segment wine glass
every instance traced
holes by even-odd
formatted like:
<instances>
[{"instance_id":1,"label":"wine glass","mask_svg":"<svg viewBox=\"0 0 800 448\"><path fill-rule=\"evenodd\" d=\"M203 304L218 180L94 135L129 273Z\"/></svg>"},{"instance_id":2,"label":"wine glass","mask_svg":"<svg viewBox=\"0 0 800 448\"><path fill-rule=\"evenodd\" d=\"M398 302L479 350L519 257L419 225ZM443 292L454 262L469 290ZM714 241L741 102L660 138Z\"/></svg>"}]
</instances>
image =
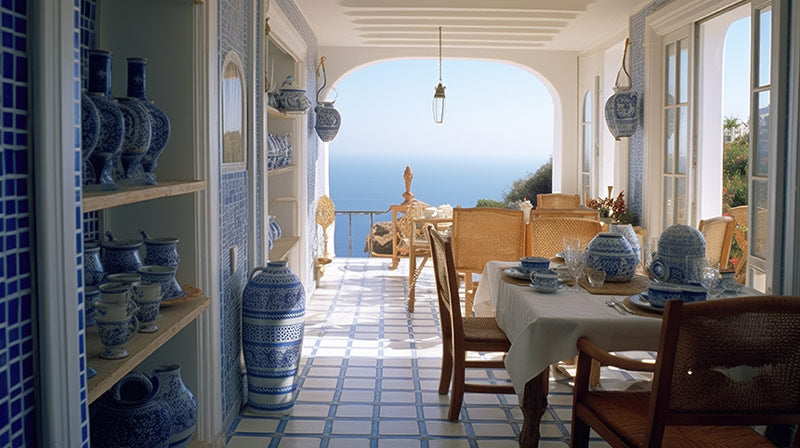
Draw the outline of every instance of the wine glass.
<instances>
[{"instance_id":1,"label":"wine glass","mask_svg":"<svg viewBox=\"0 0 800 448\"><path fill-rule=\"evenodd\" d=\"M711 298L717 298L722 294L724 287L721 281L721 276L718 268L706 265L700 270L699 277L700 275L700 283L707 291Z\"/></svg>"},{"instance_id":2,"label":"wine glass","mask_svg":"<svg viewBox=\"0 0 800 448\"><path fill-rule=\"evenodd\" d=\"M582 254L581 250L573 250L567 252L565 255L566 259L565 259L570 275L574 278L575 284L569 288L570 291L579 292L581 289L579 285L579 280L582 275L584 270L584 266Z\"/></svg>"}]
</instances>

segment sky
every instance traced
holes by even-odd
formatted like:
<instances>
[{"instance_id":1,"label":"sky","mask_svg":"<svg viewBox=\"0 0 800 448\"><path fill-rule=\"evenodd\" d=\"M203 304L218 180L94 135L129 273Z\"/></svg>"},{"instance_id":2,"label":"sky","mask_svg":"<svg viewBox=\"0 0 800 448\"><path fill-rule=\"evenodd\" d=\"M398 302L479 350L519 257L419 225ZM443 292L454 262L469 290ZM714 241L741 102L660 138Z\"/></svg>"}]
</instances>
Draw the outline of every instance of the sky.
<instances>
[{"instance_id":1,"label":"sky","mask_svg":"<svg viewBox=\"0 0 800 448\"><path fill-rule=\"evenodd\" d=\"M435 86L438 82L438 62L434 59L406 59L376 63L353 72L336 85L338 96L335 106L343 113L343 124L339 134L331 144L331 152L341 157L390 155L455 157L481 160L488 157L542 164L553 152L554 112L552 99L546 88L533 74L511 65L485 61L443 60L443 83L446 88L446 103L444 123L439 126L433 122L431 104Z\"/></svg>"},{"instance_id":2,"label":"sky","mask_svg":"<svg viewBox=\"0 0 800 448\"><path fill-rule=\"evenodd\" d=\"M725 42L723 74L724 78L723 91L723 116L728 117L735 117L746 122L749 116L749 89L750 67L749 63L742 64L742 54L749 54L750 42L750 21L749 17L735 22L729 27Z\"/></svg>"}]
</instances>

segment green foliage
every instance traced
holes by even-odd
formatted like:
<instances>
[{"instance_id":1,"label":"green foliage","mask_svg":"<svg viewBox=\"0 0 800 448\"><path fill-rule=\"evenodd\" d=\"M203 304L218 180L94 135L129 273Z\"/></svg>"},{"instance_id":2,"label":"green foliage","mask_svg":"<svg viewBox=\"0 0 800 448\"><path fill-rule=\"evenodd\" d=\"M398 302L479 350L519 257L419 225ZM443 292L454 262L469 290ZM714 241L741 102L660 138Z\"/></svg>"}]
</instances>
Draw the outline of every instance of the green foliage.
<instances>
[{"instance_id":1,"label":"green foliage","mask_svg":"<svg viewBox=\"0 0 800 448\"><path fill-rule=\"evenodd\" d=\"M526 198L536 207L536 202L537 194L544 193L552 193L552 158L550 160L538 168L536 172L529 176L514 181L511 186L511 190L504 195L503 201L507 204L511 204Z\"/></svg>"},{"instance_id":2,"label":"green foliage","mask_svg":"<svg viewBox=\"0 0 800 448\"><path fill-rule=\"evenodd\" d=\"M505 202L489 199L479 199L476 204L476 207L480 207L501 208L506 208L507 206Z\"/></svg>"},{"instance_id":3,"label":"green foliage","mask_svg":"<svg viewBox=\"0 0 800 448\"><path fill-rule=\"evenodd\" d=\"M723 149L723 208L726 209L742 205L746 205L748 200L748 176L749 154L749 134L744 134L732 142L724 144Z\"/></svg>"}]
</instances>

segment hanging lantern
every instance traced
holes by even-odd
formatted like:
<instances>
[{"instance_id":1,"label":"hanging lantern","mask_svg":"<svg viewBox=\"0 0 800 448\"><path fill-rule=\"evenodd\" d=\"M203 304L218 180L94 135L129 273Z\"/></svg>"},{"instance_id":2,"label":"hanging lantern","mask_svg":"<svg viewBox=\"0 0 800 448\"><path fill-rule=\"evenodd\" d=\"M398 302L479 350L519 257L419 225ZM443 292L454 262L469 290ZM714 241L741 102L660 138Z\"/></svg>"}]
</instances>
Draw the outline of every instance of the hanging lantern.
<instances>
[{"instance_id":1,"label":"hanging lantern","mask_svg":"<svg viewBox=\"0 0 800 448\"><path fill-rule=\"evenodd\" d=\"M318 135L323 142L329 142L333 140L339 131L341 124L341 115L333 106L336 98L336 94L332 101L320 102L319 95L326 85L327 81L325 67L324 63L326 58L322 56L317 67L317 76L319 73L319 68L322 67L323 79L323 84L317 92L317 105L315 109L316 116L315 129Z\"/></svg>"},{"instance_id":2,"label":"hanging lantern","mask_svg":"<svg viewBox=\"0 0 800 448\"><path fill-rule=\"evenodd\" d=\"M439 55L439 82L435 89L435 91L432 103L432 108L434 120L435 123L439 124L443 123L445 104L445 87L442 83L442 28L440 25L439 30L439 39L438 43Z\"/></svg>"},{"instance_id":3,"label":"hanging lantern","mask_svg":"<svg viewBox=\"0 0 800 448\"><path fill-rule=\"evenodd\" d=\"M630 43L630 39L626 37L621 67L617 75L613 89L615 93L610 96L605 105L605 117L609 131L617 141L624 137L630 137L635 133L638 123L639 110L638 105L638 93L631 91L631 78L626 68L626 59L628 48ZM626 85L620 83L620 76L622 73L627 79Z\"/></svg>"}]
</instances>

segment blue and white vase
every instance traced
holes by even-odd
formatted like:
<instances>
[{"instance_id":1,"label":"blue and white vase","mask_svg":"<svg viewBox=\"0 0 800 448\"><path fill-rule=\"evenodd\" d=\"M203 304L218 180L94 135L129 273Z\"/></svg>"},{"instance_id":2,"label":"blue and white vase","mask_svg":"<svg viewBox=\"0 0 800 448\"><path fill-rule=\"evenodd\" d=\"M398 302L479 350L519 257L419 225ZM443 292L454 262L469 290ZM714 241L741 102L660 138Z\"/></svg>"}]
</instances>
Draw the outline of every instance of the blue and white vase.
<instances>
[{"instance_id":1,"label":"blue and white vase","mask_svg":"<svg viewBox=\"0 0 800 448\"><path fill-rule=\"evenodd\" d=\"M139 372L131 372L120 380L112 389L91 406L90 413L91 442L93 448L169 448L169 444L172 418L168 404L160 396L160 387L154 386L146 376Z\"/></svg>"},{"instance_id":2,"label":"blue and white vase","mask_svg":"<svg viewBox=\"0 0 800 448\"><path fill-rule=\"evenodd\" d=\"M144 265L156 265L177 267L180 262L180 257L177 250L178 238L151 238L147 233L140 229L138 233L142 236L145 249Z\"/></svg>"},{"instance_id":3,"label":"blue and white vase","mask_svg":"<svg viewBox=\"0 0 800 448\"><path fill-rule=\"evenodd\" d=\"M105 272L100 257L100 246L93 241L86 240L88 241L84 241L84 285L89 286L98 286L105 280Z\"/></svg>"},{"instance_id":4,"label":"blue and white vase","mask_svg":"<svg viewBox=\"0 0 800 448\"><path fill-rule=\"evenodd\" d=\"M100 118L99 113L94 103L86 93L82 91L81 96L81 148L82 158L83 180L84 185L88 184L90 179L94 179L94 174L90 164L88 162L90 157L94 151L98 141L100 126Z\"/></svg>"},{"instance_id":5,"label":"blue and white vase","mask_svg":"<svg viewBox=\"0 0 800 448\"><path fill-rule=\"evenodd\" d=\"M269 215L269 231L273 242L281 237L282 233L282 229L278 223L275 216Z\"/></svg>"},{"instance_id":6,"label":"blue and white vase","mask_svg":"<svg viewBox=\"0 0 800 448\"><path fill-rule=\"evenodd\" d=\"M100 119L97 145L90 159L95 176L95 182L89 189L104 191L115 191L120 189L114 183L112 175L113 163L121 148L125 134L125 124L123 115L117 102L111 98L111 52L103 50L88 50L89 66L89 82L88 95L97 109Z\"/></svg>"},{"instance_id":7,"label":"blue and white vase","mask_svg":"<svg viewBox=\"0 0 800 448\"><path fill-rule=\"evenodd\" d=\"M606 282L628 282L632 280L638 262L638 258L635 254L630 244L621 234L606 232L602 232L595 236L588 244L585 252L586 260L586 266L592 268L602 270L606 272Z\"/></svg>"},{"instance_id":8,"label":"blue and white vase","mask_svg":"<svg viewBox=\"0 0 800 448\"><path fill-rule=\"evenodd\" d=\"M123 97L117 99L125 121L125 136L120 157L121 161L121 170L117 174L117 179L123 183L135 184L135 176L141 160L148 150L151 140L151 120L149 112L145 107L143 101L136 98Z\"/></svg>"},{"instance_id":9,"label":"blue and white vase","mask_svg":"<svg viewBox=\"0 0 800 448\"><path fill-rule=\"evenodd\" d=\"M151 139L148 147L141 160L141 164L143 171L137 178L138 182L145 185L157 185L156 178L154 171L157 165L157 160L168 143L171 133L171 126L169 116L146 97L146 58L127 58L127 97L141 100L142 105L150 115L151 125Z\"/></svg>"},{"instance_id":10,"label":"blue and white vase","mask_svg":"<svg viewBox=\"0 0 800 448\"><path fill-rule=\"evenodd\" d=\"M639 239L636 233L631 224L609 224L609 232L621 234L628 241L636 255L637 259L641 259L641 251L640 246Z\"/></svg>"},{"instance_id":11,"label":"blue and white vase","mask_svg":"<svg viewBox=\"0 0 800 448\"><path fill-rule=\"evenodd\" d=\"M334 102L323 102L315 107L316 118L315 129L318 135L323 142L329 142L333 140L338 133L341 125L341 113L333 107Z\"/></svg>"},{"instance_id":12,"label":"blue and white vase","mask_svg":"<svg viewBox=\"0 0 800 448\"><path fill-rule=\"evenodd\" d=\"M198 407L195 397L182 381L179 365L167 365L157 367L152 378L152 383L158 390L158 398L164 400L170 409L171 417L171 427L169 441L169 448L182 448L187 446L196 428L198 413Z\"/></svg>"},{"instance_id":13,"label":"blue and white vase","mask_svg":"<svg viewBox=\"0 0 800 448\"><path fill-rule=\"evenodd\" d=\"M142 242L137 240L116 240L113 236L110 231L106 231L106 236L108 240L102 242L102 263L106 274L125 273L138 273L138 269L142 266L142 262L139 253Z\"/></svg>"},{"instance_id":14,"label":"blue and white vase","mask_svg":"<svg viewBox=\"0 0 800 448\"><path fill-rule=\"evenodd\" d=\"M705 238L700 231L690 226L675 224L666 229L659 237L657 250L653 257L649 270L652 277L658 281L680 284L689 283L689 272L695 260L705 260L706 252Z\"/></svg>"},{"instance_id":15,"label":"blue and white vase","mask_svg":"<svg viewBox=\"0 0 800 448\"><path fill-rule=\"evenodd\" d=\"M282 84L279 94L279 101L282 109L286 111L295 112L305 112L312 106L306 95L306 90L296 88L294 84L294 77L289 74Z\"/></svg>"},{"instance_id":16,"label":"blue and white vase","mask_svg":"<svg viewBox=\"0 0 800 448\"><path fill-rule=\"evenodd\" d=\"M610 133L618 140L624 137L629 137L633 135L637 129L639 118L639 109L638 94L631 91L631 78L625 65L628 48L630 43L630 39L626 39L621 66L615 81L614 92L606 102L604 110L606 122ZM620 79L620 75L624 75L627 79L627 83L621 86Z\"/></svg>"},{"instance_id":17,"label":"blue and white vase","mask_svg":"<svg viewBox=\"0 0 800 448\"><path fill-rule=\"evenodd\" d=\"M244 289L242 299L242 343L247 372L248 404L253 411L285 411L292 407L295 399L296 377L301 354L305 313L305 296L304 289L298 277L288 268L285 260L268 262L267 266L254 269L247 284Z\"/></svg>"}]
</instances>

